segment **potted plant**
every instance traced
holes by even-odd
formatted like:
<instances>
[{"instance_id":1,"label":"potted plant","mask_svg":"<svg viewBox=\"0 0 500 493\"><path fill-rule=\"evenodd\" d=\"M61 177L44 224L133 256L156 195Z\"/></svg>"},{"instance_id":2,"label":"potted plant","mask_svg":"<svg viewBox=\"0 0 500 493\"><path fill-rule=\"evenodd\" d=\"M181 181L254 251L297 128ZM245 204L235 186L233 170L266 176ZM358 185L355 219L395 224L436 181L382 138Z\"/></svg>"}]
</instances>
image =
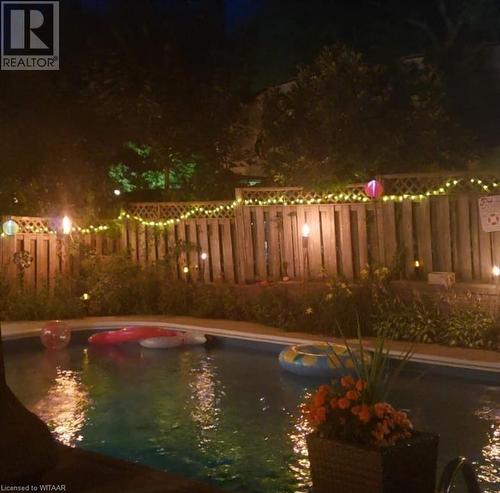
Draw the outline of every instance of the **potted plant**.
<instances>
[{"instance_id":1,"label":"potted plant","mask_svg":"<svg viewBox=\"0 0 500 493\"><path fill-rule=\"evenodd\" d=\"M395 409L386 401L394 379L411 356L411 349L401 356L400 362L393 371L389 371L389 352L385 348L385 337L379 337L372 355L371 363L367 363L363 354L364 348L359 334L359 359L345 340L355 368L353 375L346 375L328 385L321 385L306 405L307 416L314 431L307 438L307 442L314 493L434 493L435 489L438 442L438 436L414 431L411 421L405 412Z\"/></svg>"}]
</instances>

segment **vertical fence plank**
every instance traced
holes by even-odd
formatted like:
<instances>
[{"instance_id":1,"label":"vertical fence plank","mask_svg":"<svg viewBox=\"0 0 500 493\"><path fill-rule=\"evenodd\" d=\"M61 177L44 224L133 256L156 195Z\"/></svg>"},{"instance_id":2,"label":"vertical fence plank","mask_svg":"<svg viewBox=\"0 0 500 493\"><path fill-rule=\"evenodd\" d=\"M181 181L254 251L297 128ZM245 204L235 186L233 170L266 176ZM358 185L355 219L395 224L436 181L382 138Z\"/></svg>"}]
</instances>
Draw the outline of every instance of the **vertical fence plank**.
<instances>
[{"instance_id":1,"label":"vertical fence plank","mask_svg":"<svg viewBox=\"0 0 500 493\"><path fill-rule=\"evenodd\" d=\"M458 229L457 234L457 256L455 268L463 281L472 281L472 272L471 237L470 209L469 206L469 197L465 194L459 196L457 200L457 211L458 219L456 225Z\"/></svg>"},{"instance_id":2,"label":"vertical fence plank","mask_svg":"<svg viewBox=\"0 0 500 493\"><path fill-rule=\"evenodd\" d=\"M290 278L295 278L296 274L295 270L294 247L294 232L292 222L295 218L293 215L294 208L288 207L283 207L283 247L284 253L283 257L286 264L286 270L284 264L283 268L284 272L283 271L284 276L288 276Z\"/></svg>"},{"instance_id":3,"label":"vertical fence plank","mask_svg":"<svg viewBox=\"0 0 500 493\"><path fill-rule=\"evenodd\" d=\"M176 242L179 249L178 262L180 279L183 279L187 277L184 271L184 267L189 267L188 262L186 236L185 222L181 221L175 226L176 232Z\"/></svg>"},{"instance_id":4,"label":"vertical fence plank","mask_svg":"<svg viewBox=\"0 0 500 493\"><path fill-rule=\"evenodd\" d=\"M222 279L222 272L220 250L220 242L219 227L219 223L217 219L209 219L208 222L209 239L210 251L211 262L213 278L213 282L220 282Z\"/></svg>"},{"instance_id":5,"label":"vertical fence plank","mask_svg":"<svg viewBox=\"0 0 500 493\"><path fill-rule=\"evenodd\" d=\"M394 263L397 250L397 240L396 223L395 206L394 202L386 202L382 204L383 214L383 237L384 241L385 263L387 267Z\"/></svg>"},{"instance_id":6,"label":"vertical fence plank","mask_svg":"<svg viewBox=\"0 0 500 493\"><path fill-rule=\"evenodd\" d=\"M323 245L324 265L327 276L333 277L337 276L337 250L335 230L335 220L334 205L327 205L325 206L320 206L321 220L321 225L323 237Z\"/></svg>"},{"instance_id":7,"label":"vertical fence plank","mask_svg":"<svg viewBox=\"0 0 500 493\"><path fill-rule=\"evenodd\" d=\"M179 262L177 248L176 234L176 230L175 226L171 226L165 230L167 238L167 255L168 261L170 265L170 270L172 275L175 280L181 279L181 274L179 268Z\"/></svg>"},{"instance_id":8,"label":"vertical fence plank","mask_svg":"<svg viewBox=\"0 0 500 493\"><path fill-rule=\"evenodd\" d=\"M254 212L255 222L254 228L255 234L255 249L256 269L257 279L262 281L267 279L266 253L265 236L264 211L262 206L257 206L253 208Z\"/></svg>"},{"instance_id":9,"label":"vertical fence plank","mask_svg":"<svg viewBox=\"0 0 500 493\"><path fill-rule=\"evenodd\" d=\"M425 199L418 203L416 213L417 237L418 259L421 265L422 271L426 273L430 272L434 269L433 265L432 248L432 237L431 222L430 203L429 199Z\"/></svg>"},{"instance_id":10,"label":"vertical fence plank","mask_svg":"<svg viewBox=\"0 0 500 493\"><path fill-rule=\"evenodd\" d=\"M146 234L145 227L142 223L137 223L137 255L139 264L144 267L147 263L146 244Z\"/></svg>"},{"instance_id":11,"label":"vertical fence plank","mask_svg":"<svg viewBox=\"0 0 500 493\"><path fill-rule=\"evenodd\" d=\"M230 219L225 218L220 220L222 228L222 243L224 274L224 280L232 283L235 281L234 268L233 250L232 246L231 229L231 223Z\"/></svg>"},{"instance_id":12,"label":"vertical fence plank","mask_svg":"<svg viewBox=\"0 0 500 493\"><path fill-rule=\"evenodd\" d=\"M303 244L302 233L302 229L305 223L307 222L305 206L299 205L296 209L296 233L295 237L298 245L297 252L297 258L298 262L297 266L298 276L304 278L310 274L307 271L307 266L304 265L305 255Z\"/></svg>"},{"instance_id":13,"label":"vertical fence plank","mask_svg":"<svg viewBox=\"0 0 500 493\"><path fill-rule=\"evenodd\" d=\"M270 206L269 209L268 219L269 223L268 228L269 233L268 244L268 257L270 273L271 278L276 281L281 279L280 269L281 259L280 255L279 234L278 230L279 224L279 219L277 213L277 206Z\"/></svg>"},{"instance_id":14,"label":"vertical fence plank","mask_svg":"<svg viewBox=\"0 0 500 493\"><path fill-rule=\"evenodd\" d=\"M348 280L352 280L354 276L352 246L351 230L350 205L340 205L336 207L339 209L340 225L340 248L342 268L342 273Z\"/></svg>"},{"instance_id":15,"label":"vertical fence plank","mask_svg":"<svg viewBox=\"0 0 500 493\"><path fill-rule=\"evenodd\" d=\"M481 278L480 247L479 242L479 231L480 227L479 220L478 202L476 196L473 195L469 197L470 201L469 206L470 206L471 246L472 261L473 279L479 281Z\"/></svg>"},{"instance_id":16,"label":"vertical fence plank","mask_svg":"<svg viewBox=\"0 0 500 493\"><path fill-rule=\"evenodd\" d=\"M402 246L404 250L404 261L405 277L408 279L412 277L414 272L414 249L413 218L413 205L411 200L404 200L402 203L401 227L400 229L402 238L401 239Z\"/></svg>"},{"instance_id":17,"label":"vertical fence plank","mask_svg":"<svg viewBox=\"0 0 500 493\"><path fill-rule=\"evenodd\" d=\"M435 249L437 260L438 269L442 271L448 272L452 270L451 240L450 211L449 200L447 196L438 196L433 198L434 214L433 220L434 224L434 229L433 233L435 241L436 249Z\"/></svg>"},{"instance_id":18,"label":"vertical fence plank","mask_svg":"<svg viewBox=\"0 0 500 493\"><path fill-rule=\"evenodd\" d=\"M360 271L366 268L368 264L368 233L367 224L366 209L366 205L362 204L354 207L357 212L357 225L358 231L359 253L359 271Z\"/></svg>"},{"instance_id":19,"label":"vertical fence plank","mask_svg":"<svg viewBox=\"0 0 500 493\"><path fill-rule=\"evenodd\" d=\"M193 280L199 280L201 275L200 271L199 260L199 246L197 240L196 222L193 218L185 222L186 226L186 238L188 250L187 253L188 263L190 270L191 276Z\"/></svg>"},{"instance_id":20,"label":"vertical fence plank","mask_svg":"<svg viewBox=\"0 0 500 493\"><path fill-rule=\"evenodd\" d=\"M321 245L321 232L320 223L319 206L315 205L309 205L307 208L307 220L310 227L309 252L311 275L312 277L317 279L323 276L323 267Z\"/></svg>"},{"instance_id":21,"label":"vertical fence plank","mask_svg":"<svg viewBox=\"0 0 500 493\"><path fill-rule=\"evenodd\" d=\"M209 243L207 225L207 219L197 219L198 239L200 247L200 255L205 252L208 256L209 250ZM206 260L202 260L200 256L200 266L202 273L205 282L210 282L210 264L211 260L210 255Z\"/></svg>"}]
</instances>

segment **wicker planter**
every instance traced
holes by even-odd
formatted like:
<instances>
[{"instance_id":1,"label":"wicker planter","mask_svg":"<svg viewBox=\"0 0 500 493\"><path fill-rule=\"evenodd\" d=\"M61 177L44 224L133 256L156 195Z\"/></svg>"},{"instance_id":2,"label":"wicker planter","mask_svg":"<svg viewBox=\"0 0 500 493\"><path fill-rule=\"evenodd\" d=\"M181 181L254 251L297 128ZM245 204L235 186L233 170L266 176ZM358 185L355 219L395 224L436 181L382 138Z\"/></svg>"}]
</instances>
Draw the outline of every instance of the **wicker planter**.
<instances>
[{"instance_id":1,"label":"wicker planter","mask_svg":"<svg viewBox=\"0 0 500 493\"><path fill-rule=\"evenodd\" d=\"M435 489L438 442L438 435L416 433L413 437L394 446L378 449L324 439L314 434L308 435L307 440L314 493L434 493Z\"/></svg>"}]
</instances>

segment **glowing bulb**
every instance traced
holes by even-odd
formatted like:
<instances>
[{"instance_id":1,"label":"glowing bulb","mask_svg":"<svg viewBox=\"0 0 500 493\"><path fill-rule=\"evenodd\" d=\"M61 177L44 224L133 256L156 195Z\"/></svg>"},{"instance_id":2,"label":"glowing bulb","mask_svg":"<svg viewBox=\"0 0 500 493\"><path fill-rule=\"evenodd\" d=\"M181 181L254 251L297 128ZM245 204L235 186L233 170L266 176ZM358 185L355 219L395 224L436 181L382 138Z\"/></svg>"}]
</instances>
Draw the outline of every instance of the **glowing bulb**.
<instances>
[{"instance_id":1,"label":"glowing bulb","mask_svg":"<svg viewBox=\"0 0 500 493\"><path fill-rule=\"evenodd\" d=\"M202 252L200 258L202 259L200 260L206 261L208 257L208 254L206 252Z\"/></svg>"},{"instance_id":2,"label":"glowing bulb","mask_svg":"<svg viewBox=\"0 0 500 493\"><path fill-rule=\"evenodd\" d=\"M493 265L492 272L493 276L498 277L500 276L500 267L496 265L494 267Z\"/></svg>"},{"instance_id":3,"label":"glowing bulb","mask_svg":"<svg viewBox=\"0 0 500 493\"><path fill-rule=\"evenodd\" d=\"M419 260L415 260L414 265L416 268L420 267L420 262Z\"/></svg>"},{"instance_id":4,"label":"glowing bulb","mask_svg":"<svg viewBox=\"0 0 500 493\"><path fill-rule=\"evenodd\" d=\"M67 216L64 216L62 220L62 228L63 234L67 235L71 233L72 229L72 223L71 219Z\"/></svg>"},{"instance_id":5,"label":"glowing bulb","mask_svg":"<svg viewBox=\"0 0 500 493\"><path fill-rule=\"evenodd\" d=\"M183 269L183 271L186 275L189 271L189 267L185 266Z\"/></svg>"},{"instance_id":6,"label":"glowing bulb","mask_svg":"<svg viewBox=\"0 0 500 493\"><path fill-rule=\"evenodd\" d=\"M113 193L114 193L115 196L120 196L121 194L121 190L117 189L115 189Z\"/></svg>"},{"instance_id":7,"label":"glowing bulb","mask_svg":"<svg viewBox=\"0 0 500 493\"><path fill-rule=\"evenodd\" d=\"M302 237L307 238L310 236L310 232L311 232L310 226L306 223L304 223L304 224L302 227Z\"/></svg>"},{"instance_id":8,"label":"glowing bulb","mask_svg":"<svg viewBox=\"0 0 500 493\"><path fill-rule=\"evenodd\" d=\"M3 233L8 236L12 236L16 235L19 231L20 227L19 227L18 223L11 219L10 219L3 223L2 230L3 228Z\"/></svg>"},{"instance_id":9,"label":"glowing bulb","mask_svg":"<svg viewBox=\"0 0 500 493\"><path fill-rule=\"evenodd\" d=\"M81 298L83 301L87 301L90 300L90 295L88 293L84 293L81 297Z\"/></svg>"}]
</instances>

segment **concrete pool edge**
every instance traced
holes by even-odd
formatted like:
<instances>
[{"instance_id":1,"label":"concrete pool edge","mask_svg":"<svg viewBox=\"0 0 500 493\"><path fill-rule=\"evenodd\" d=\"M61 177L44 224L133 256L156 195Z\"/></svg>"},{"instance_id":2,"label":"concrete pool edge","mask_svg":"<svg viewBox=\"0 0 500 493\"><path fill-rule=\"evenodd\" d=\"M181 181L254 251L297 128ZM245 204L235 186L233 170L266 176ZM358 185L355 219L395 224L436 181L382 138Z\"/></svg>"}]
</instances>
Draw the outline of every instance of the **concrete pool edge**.
<instances>
[{"instance_id":1,"label":"concrete pool edge","mask_svg":"<svg viewBox=\"0 0 500 493\"><path fill-rule=\"evenodd\" d=\"M278 345L307 344L317 342L321 340L329 340L333 342L333 338L323 337L310 334L300 334L300 337L294 337L288 334L279 334L277 329L244 322L226 321L222 324L218 320L197 319L182 317L167 317L153 316L139 317L132 316L128 317L96 317L67 321L73 330L103 330L122 327L128 325L161 326L170 327L184 331L190 331L203 332L210 335L252 342ZM488 351L490 357L499 361L486 361L478 359L463 358L447 355L433 354L416 350L412 357L411 361L418 364L444 367L452 369L461 369L473 372L500 373L500 353ZM2 339L7 341L21 338L37 336L44 322L3 322L2 327ZM460 349L441 346L443 352L452 353L461 351ZM401 350L391 348L390 353L392 357L397 358L401 354ZM216 325L229 325L241 328L224 328ZM365 345L370 350L370 340ZM469 351L477 351L484 355L485 351L476 350ZM269 329L263 333L263 328Z\"/></svg>"}]
</instances>

